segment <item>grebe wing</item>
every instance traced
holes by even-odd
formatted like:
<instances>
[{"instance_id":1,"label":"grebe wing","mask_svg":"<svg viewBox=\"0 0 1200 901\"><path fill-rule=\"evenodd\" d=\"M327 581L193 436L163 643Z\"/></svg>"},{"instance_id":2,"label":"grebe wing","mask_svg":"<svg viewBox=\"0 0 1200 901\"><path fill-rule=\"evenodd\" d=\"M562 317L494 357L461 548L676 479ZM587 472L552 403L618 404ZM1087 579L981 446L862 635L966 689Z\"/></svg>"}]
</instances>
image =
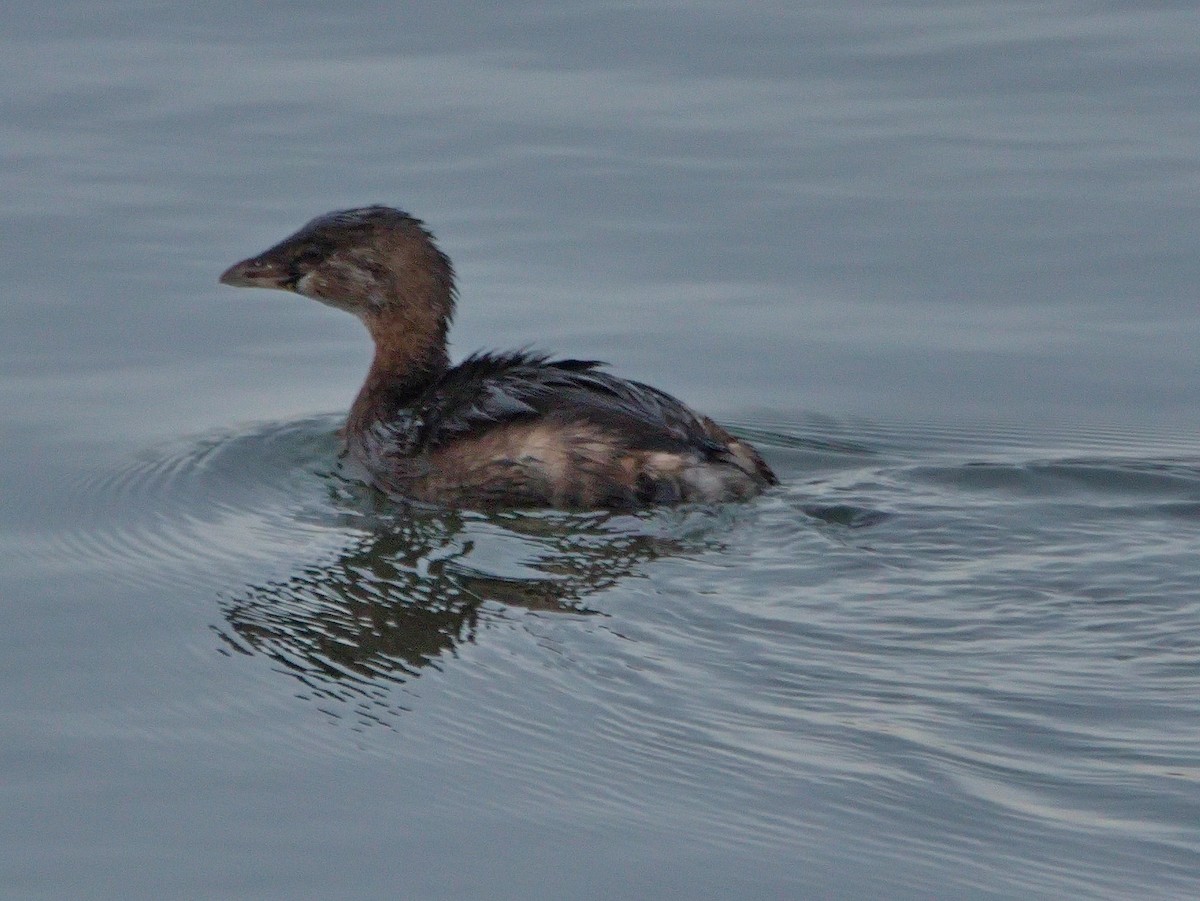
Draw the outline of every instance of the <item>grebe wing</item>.
<instances>
[{"instance_id":1,"label":"grebe wing","mask_svg":"<svg viewBox=\"0 0 1200 901\"><path fill-rule=\"evenodd\" d=\"M698 450L714 456L722 455L727 447L710 432L712 424L666 393L645 384L616 377L600 369L603 363L583 360L551 360L538 355L518 352L507 354L476 354L450 370L423 399L419 408L423 446L434 447L466 435L477 434L504 423L527 418L587 422L617 434L630 448L667 451Z\"/></svg>"}]
</instances>

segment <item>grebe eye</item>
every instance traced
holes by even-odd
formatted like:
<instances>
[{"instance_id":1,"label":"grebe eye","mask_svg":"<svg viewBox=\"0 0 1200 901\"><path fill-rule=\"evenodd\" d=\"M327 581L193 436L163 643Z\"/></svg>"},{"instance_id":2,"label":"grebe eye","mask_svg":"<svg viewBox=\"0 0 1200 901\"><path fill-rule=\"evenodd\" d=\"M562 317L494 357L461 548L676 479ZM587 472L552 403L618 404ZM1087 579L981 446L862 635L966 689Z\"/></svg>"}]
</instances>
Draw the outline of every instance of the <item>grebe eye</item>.
<instances>
[{"instance_id":1,"label":"grebe eye","mask_svg":"<svg viewBox=\"0 0 1200 901\"><path fill-rule=\"evenodd\" d=\"M295 257L295 263L301 266L309 268L316 266L323 261L325 254L322 250L314 247L304 249Z\"/></svg>"}]
</instances>

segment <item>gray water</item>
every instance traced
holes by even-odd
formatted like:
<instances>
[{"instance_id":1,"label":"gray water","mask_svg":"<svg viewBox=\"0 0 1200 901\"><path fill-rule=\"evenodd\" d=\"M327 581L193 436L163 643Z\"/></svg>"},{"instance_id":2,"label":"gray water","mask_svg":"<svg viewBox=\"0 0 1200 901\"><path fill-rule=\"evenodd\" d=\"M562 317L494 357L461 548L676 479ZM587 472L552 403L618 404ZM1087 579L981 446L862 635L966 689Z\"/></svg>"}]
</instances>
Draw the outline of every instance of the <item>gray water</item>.
<instances>
[{"instance_id":1,"label":"gray water","mask_svg":"<svg viewBox=\"0 0 1200 901\"><path fill-rule=\"evenodd\" d=\"M1189 898L1200 894L1200 465L1197 286L1200 281L1200 17L1190 4L461 4L408 12L393 4L18 4L5 14L0 69L5 302L0 307L0 896L16 898ZM353 319L295 296L223 289L215 276L323 211L371 202L397 204L426 219L457 266L462 296L453 352L524 345L604 360L705 410L762 448L783 484L754 503L621 516L414 511L376 497L338 469L336 429L367 365L367 338Z\"/></svg>"}]
</instances>

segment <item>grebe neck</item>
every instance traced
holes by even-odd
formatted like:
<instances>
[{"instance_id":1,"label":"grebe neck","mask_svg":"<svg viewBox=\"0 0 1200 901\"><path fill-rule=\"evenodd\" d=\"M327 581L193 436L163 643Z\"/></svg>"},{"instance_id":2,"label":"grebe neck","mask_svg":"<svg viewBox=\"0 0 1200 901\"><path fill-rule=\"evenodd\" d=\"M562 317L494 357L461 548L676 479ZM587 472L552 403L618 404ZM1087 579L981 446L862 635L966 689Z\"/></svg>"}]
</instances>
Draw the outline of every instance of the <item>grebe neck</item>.
<instances>
[{"instance_id":1,"label":"grebe neck","mask_svg":"<svg viewBox=\"0 0 1200 901\"><path fill-rule=\"evenodd\" d=\"M405 318L399 316L373 317L363 317L374 342L374 356L365 380L351 408L347 422L347 431L361 430L376 421L390 419L399 410L414 404L418 397L443 376L449 367L446 339L447 322L436 317Z\"/></svg>"}]
</instances>

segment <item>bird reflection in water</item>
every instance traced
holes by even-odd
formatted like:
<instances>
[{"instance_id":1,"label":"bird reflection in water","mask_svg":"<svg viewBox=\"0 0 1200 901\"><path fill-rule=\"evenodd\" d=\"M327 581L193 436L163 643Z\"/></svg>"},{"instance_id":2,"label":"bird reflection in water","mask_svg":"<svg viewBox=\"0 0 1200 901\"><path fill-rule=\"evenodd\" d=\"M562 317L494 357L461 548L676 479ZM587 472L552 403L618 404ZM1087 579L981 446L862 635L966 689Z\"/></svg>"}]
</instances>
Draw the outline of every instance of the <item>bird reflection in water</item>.
<instances>
[{"instance_id":1,"label":"bird reflection in water","mask_svg":"<svg viewBox=\"0 0 1200 901\"><path fill-rule=\"evenodd\" d=\"M228 629L217 628L229 649L246 654L264 654L305 684L315 699L385 702L391 685L408 681L464 643L476 641L483 605L586 616L599 614L584 599L615 585L647 562L707 544L712 540L647 534L648 517L604 514L509 513L490 516L441 510L435 512L407 509L354 523L353 540L330 561L305 566L286 579L255 586L221 603ZM514 557L520 561L516 574L496 570L512 570ZM499 541L502 561L497 567L495 552Z\"/></svg>"}]
</instances>

